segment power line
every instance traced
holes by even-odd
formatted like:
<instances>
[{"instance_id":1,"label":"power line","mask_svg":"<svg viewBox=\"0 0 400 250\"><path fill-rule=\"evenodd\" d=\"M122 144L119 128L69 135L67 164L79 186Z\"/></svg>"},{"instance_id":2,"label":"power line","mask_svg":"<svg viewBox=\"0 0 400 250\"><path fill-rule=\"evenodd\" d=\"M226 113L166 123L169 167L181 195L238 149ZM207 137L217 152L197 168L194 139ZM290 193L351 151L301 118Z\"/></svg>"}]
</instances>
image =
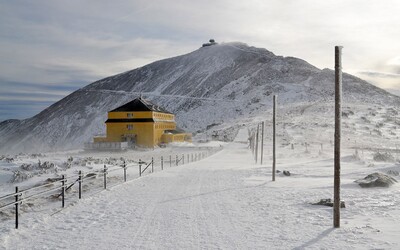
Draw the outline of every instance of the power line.
<instances>
[{"instance_id":1,"label":"power line","mask_svg":"<svg viewBox=\"0 0 400 250\"><path fill-rule=\"evenodd\" d=\"M165 97L169 97L185 99L203 100L210 101L221 101L225 102L238 103L238 101L222 99L209 98L201 97L186 96L178 95L159 94L152 92L134 92L111 90L99 90L87 89L83 91L95 92L112 93L125 94L138 96L143 95L152 96Z\"/></svg>"}]
</instances>

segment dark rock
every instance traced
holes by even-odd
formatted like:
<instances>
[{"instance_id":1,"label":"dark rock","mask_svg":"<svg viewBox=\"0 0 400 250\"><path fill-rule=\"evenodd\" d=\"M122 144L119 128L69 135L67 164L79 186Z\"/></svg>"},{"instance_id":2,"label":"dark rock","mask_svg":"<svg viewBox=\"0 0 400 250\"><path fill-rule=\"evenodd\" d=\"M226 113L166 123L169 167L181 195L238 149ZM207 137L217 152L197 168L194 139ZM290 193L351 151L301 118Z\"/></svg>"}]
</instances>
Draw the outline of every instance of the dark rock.
<instances>
[{"instance_id":1,"label":"dark rock","mask_svg":"<svg viewBox=\"0 0 400 250\"><path fill-rule=\"evenodd\" d=\"M284 170L283 173L285 176L290 176L291 175L289 171Z\"/></svg>"},{"instance_id":2,"label":"dark rock","mask_svg":"<svg viewBox=\"0 0 400 250\"><path fill-rule=\"evenodd\" d=\"M312 205L322 205L326 206L333 207L333 201L330 199L321 199L320 201L316 203L312 203ZM340 202L340 207L343 208L345 208L345 202L343 201Z\"/></svg>"},{"instance_id":3,"label":"dark rock","mask_svg":"<svg viewBox=\"0 0 400 250\"><path fill-rule=\"evenodd\" d=\"M62 177L56 177L52 178L47 178L45 181L45 183L51 183L56 182L62 180Z\"/></svg>"},{"instance_id":4,"label":"dark rock","mask_svg":"<svg viewBox=\"0 0 400 250\"><path fill-rule=\"evenodd\" d=\"M397 182L397 180L390 176L380 173L376 173L378 172L371 174L362 179L361 179L354 181L360 185L360 186L364 188L373 187L388 187L392 185Z\"/></svg>"},{"instance_id":5,"label":"dark rock","mask_svg":"<svg viewBox=\"0 0 400 250\"><path fill-rule=\"evenodd\" d=\"M373 159L374 161L383 162L394 162L395 160L395 158L389 153L386 152L382 153L378 152L373 155Z\"/></svg>"},{"instance_id":6,"label":"dark rock","mask_svg":"<svg viewBox=\"0 0 400 250\"><path fill-rule=\"evenodd\" d=\"M393 176L399 176L399 172L395 170L390 170L386 173Z\"/></svg>"},{"instance_id":7,"label":"dark rock","mask_svg":"<svg viewBox=\"0 0 400 250\"><path fill-rule=\"evenodd\" d=\"M88 173L86 176L86 178L93 177L93 176L97 176L97 173Z\"/></svg>"}]
</instances>

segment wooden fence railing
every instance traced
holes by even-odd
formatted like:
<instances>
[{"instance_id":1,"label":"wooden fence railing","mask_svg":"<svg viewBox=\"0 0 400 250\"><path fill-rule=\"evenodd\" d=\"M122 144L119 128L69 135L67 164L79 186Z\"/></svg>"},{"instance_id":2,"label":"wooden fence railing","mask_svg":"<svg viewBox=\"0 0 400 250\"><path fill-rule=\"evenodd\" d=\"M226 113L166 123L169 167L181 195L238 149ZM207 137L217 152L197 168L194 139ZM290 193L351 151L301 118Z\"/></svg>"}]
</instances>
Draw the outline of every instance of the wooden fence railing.
<instances>
[{"instance_id":1,"label":"wooden fence railing","mask_svg":"<svg viewBox=\"0 0 400 250\"><path fill-rule=\"evenodd\" d=\"M18 186L15 187L15 192L0 197L0 211L14 207L15 219L15 228L18 229L19 224L20 206L28 201L35 202L34 198L43 197L50 194L52 198L61 199L61 207L65 208L66 192L72 189L77 183L77 189L78 199L81 199L83 191L82 185L90 180L103 177L103 188L106 189L109 182L107 176L114 172L123 170L123 182L115 185L118 185L127 182L127 169L129 168L138 167L139 175L132 178L132 180L136 179L144 174L146 170L151 169L150 173L154 173L155 162L153 156L150 161L145 162L140 159L136 163L127 165L125 162L121 165L104 165L103 169L83 173L83 171L79 171L77 175L73 175L68 177L65 174L58 178L53 179L48 183L23 190L20 190ZM187 163L201 160L219 151L222 148L207 148L206 150L196 153L186 154L187 159ZM185 164L185 154L180 155L176 155L174 162L172 159L172 155L169 155L169 161L164 160L163 156L160 157L160 164L161 170L164 170L164 164L168 163L171 168L173 162L175 166L177 166Z\"/></svg>"}]
</instances>

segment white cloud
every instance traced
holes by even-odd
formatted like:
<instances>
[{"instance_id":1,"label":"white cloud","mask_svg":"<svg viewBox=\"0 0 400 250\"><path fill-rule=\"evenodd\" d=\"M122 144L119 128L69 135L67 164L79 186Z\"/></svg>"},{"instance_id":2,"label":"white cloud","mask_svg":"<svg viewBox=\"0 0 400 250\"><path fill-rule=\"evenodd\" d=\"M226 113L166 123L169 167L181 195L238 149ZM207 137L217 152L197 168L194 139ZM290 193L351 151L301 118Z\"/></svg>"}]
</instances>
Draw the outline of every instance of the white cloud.
<instances>
[{"instance_id":1,"label":"white cloud","mask_svg":"<svg viewBox=\"0 0 400 250\"><path fill-rule=\"evenodd\" d=\"M383 72L394 74L400 74L400 47L398 43L400 36L400 30L397 26L400 22L400 2L396 0L377 1L373 0L329 0L325 1L307 0L250 0L246 1L210 0L199 1L135 0L110 1L106 0L70 1L16 1L0 1L0 76L8 81L25 82L55 86L69 84L77 88L104 77L129 70L157 60L182 54L196 49L210 38L214 38L219 42L241 41L254 46L265 48L279 55L294 56L301 58L320 68L333 68L333 49L335 45L344 45L343 58L344 70L350 72L368 71ZM368 76L367 79L382 87L400 88L395 81L386 78ZM357 74L365 79L366 75Z\"/></svg>"}]
</instances>

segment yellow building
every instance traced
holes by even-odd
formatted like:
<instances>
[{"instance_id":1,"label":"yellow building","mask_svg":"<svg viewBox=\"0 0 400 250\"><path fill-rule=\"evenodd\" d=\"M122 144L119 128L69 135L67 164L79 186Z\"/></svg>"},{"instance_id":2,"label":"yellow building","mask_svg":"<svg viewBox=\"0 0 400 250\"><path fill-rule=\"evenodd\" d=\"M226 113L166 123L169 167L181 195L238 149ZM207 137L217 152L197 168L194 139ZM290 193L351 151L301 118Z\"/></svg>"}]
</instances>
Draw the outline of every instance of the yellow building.
<instances>
[{"instance_id":1,"label":"yellow building","mask_svg":"<svg viewBox=\"0 0 400 250\"><path fill-rule=\"evenodd\" d=\"M94 137L93 149L98 148L106 148L113 144L111 143L121 143L126 142L125 144L147 147L152 147L165 143L191 141L191 133L186 133L176 127L175 116L171 113L160 107L140 97L113 110L108 113L108 118L106 122L106 137Z\"/></svg>"}]
</instances>

